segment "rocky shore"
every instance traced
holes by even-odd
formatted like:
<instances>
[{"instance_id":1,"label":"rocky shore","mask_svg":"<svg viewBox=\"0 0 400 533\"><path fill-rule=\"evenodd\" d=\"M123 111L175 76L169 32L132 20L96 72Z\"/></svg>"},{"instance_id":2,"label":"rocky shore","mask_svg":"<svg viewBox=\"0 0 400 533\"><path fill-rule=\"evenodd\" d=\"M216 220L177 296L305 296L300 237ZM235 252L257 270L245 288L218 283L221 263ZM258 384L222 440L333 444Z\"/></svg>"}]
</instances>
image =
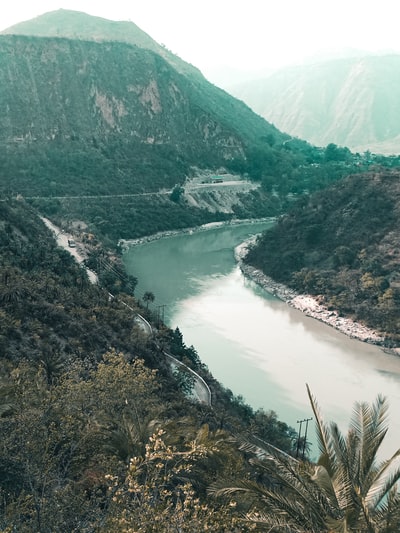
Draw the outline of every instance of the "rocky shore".
<instances>
[{"instance_id":1,"label":"rocky shore","mask_svg":"<svg viewBox=\"0 0 400 533\"><path fill-rule=\"evenodd\" d=\"M348 318L339 316L337 312L329 310L325 307L319 304L315 298L309 295L300 294L293 290L282 284L278 283L255 268L243 262L243 258L246 254L248 247L254 242L254 238L237 246L235 250L235 257L243 273L273 295L284 301L289 305L301 311L306 315L321 321L333 327L352 338L380 346L384 345L384 338L374 331ZM390 351L400 356L400 352L396 349Z\"/></svg>"}]
</instances>

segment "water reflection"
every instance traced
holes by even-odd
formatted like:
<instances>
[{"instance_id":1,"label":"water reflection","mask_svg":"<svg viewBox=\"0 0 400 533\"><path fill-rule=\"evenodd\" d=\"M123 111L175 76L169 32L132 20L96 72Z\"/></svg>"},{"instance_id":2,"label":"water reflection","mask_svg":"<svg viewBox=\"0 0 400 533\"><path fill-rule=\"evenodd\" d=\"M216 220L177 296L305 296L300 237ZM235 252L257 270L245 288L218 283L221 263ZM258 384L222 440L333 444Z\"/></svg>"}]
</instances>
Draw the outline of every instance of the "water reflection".
<instances>
[{"instance_id":1,"label":"water reflection","mask_svg":"<svg viewBox=\"0 0 400 533\"><path fill-rule=\"evenodd\" d=\"M213 375L236 394L241 394L254 408L274 409L280 418L297 429L297 420L311 416L305 384L309 384L327 420L335 420L345 432L354 401L374 401L378 393L388 396L391 420L386 448L390 454L400 445L400 422L397 416L400 406L400 360L371 345L354 340L290 307L245 278L235 264L233 256L233 247L244 239L252 228L233 228L158 241L135 248L124 256L129 272L138 277L143 290L152 290L156 296L156 303L168 304L165 317L169 326L181 328L186 344L195 346L203 362L208 365Z\"/></svg>"}]
</instances>

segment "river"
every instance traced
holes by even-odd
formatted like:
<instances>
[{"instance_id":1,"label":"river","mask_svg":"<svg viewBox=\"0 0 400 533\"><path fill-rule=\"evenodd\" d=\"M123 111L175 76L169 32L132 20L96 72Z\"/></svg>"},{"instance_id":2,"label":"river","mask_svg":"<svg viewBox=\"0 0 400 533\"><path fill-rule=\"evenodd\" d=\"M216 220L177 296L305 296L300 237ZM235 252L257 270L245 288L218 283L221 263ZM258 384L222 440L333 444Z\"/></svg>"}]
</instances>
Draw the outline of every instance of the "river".
<instances>
[{"instance_id":1,"label":"river","mask_svg":"<svg viewBox=\"0 0 400 533\"><path fill-rule=\"evenodd\" d=\"M179 327L188 346L193 345L215 378L255 409L274 410L281 419L298 431L300 427L298 421L313 417L305 388L307 382L318 402L325 420L337 422L342 431L346 432L354 401L374 401L379 393L385 395L389 402L389 432L382 447L386 458L400 446L400 358L384 353L380 348L353 339L289 306L244 277L235 261L233 251L236 245L268 227L269 222L224 226L224 227L161 239L129 248L124 254L124 261L127 271L139 279L136 295L140 298L146 290L155 294L153 307L171 328ZM311 422L309 437L316 452L315 436Z\"/></svg>"}]
</instances>

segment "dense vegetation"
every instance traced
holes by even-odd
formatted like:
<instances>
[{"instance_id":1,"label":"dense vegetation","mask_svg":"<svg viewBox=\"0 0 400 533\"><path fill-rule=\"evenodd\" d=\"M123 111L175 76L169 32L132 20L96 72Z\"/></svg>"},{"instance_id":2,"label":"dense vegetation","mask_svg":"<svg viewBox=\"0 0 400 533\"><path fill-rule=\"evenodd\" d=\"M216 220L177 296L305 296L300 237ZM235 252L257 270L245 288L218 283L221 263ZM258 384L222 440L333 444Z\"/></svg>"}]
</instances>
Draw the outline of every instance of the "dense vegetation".
<instances>
[{"instance_id":1,"label":"dense vegetation","mask_svg":"<svg viewBox=\"0 0 400 533\"><path fill-rule=\"evenodd\" d=\"M0 315L0 530L4 532L139 532L208 531L223 532L263 530L284 533L302 531L325 533L333 526L351 528L362 533L389 533L399 526L399 503L394 487L400 471L391 469L392 477L383 483L387 467L376 464L376 455L386 431L386 403L379 397L375 406L359 405L353 428L346 439L325 425L312 399L320 437L321 459L318 466L294 459L298 436L272 412L255 411L213 379L192 348L185 346L180 330L170 331L157 321L152 338L145 334L133 317L138 311L152 320L151 314L129 293L110 298L107 289L90 284L84 272L67 253L56 247L52 237L37 215L22 202L0 203L0 231L2 270L0 281L1 310ZM213 405L209 406L187 399L189 381L171 372L160 345L203 375L212 389Z\"/></svg>"},{"instance_id":2,"label":"dense vegetation","mask_svg":"<svg viewBox=\"0 0 400 533\"><path fill-rule=\"evenodd\" d=\"M219 384L201 363L194 349L185 345L179 330L171 331L158 323L153 338L145 334L133 318L138 311L152 321L152 314L131 294L122 293L110 300L108 289L90 284L84 270L76 264L68 252L56 247L52 236L36 214L20 201L0 204L0 233L2 270L0 281L1 310L0 315L0 531L29 531L128 531L122 524L129 510L131 524L138 524L152 516L153 522L161 516L184 523L190 532L191 520L199 520L198 532L204 530L204 524L216 522L215 531L229 530L230 521L239 520L239 515L206 498L206 486L224 476L255 475L230 437L253 433L289 452L295 451L296 434L272 412L255 411ZM160 345L203 375L212 390L212 408L186 399L189 381L174 375L161 350ZM142 531L153 531L149 521ZM132 495L132 482L137 488Z\"/></svg>"},{"instance_id":3,"label":"dense vegetation","mask_svg":"<svg viewBox=\"0 0 400 533\"><path fill-rule=\"evenodd\" d=\"M255 411L213 379L199 359L194 348L186 346L179 330L171 331L155 320L153 337L146 335L133 317L139 312L152 321L152 313L131 294L121 292L110 300L108 288L90 284L84 270L75 263L69 253L55 246L54 240L38 216L22 201L0 203L0 233L2 270L0 288L2 307L0 314L0 531L83 532L221 531L253 531L254 527L279 532L310 531L321 533L332 523L355 523L359 532L388 532L398 525L398 502L394 492L387 501L385 494L398 477L396 473L390 485L380 485L381 474L372 461L380 445L386 407L379 401L376 408L360 407L366 416L358 430L371 435L349 440L346 448L334 450L342 442L329 434L313 405L332 465L328 471L338 495L345 482L339 474L349 463L341 459L360 443L368 443L368 453L355 454L367 462L358 468L372 473L359 480L367 495L358 501L359 486L351 488L357 496L333 504L326 490L322 468L292 460L298 446L297 434L272 412ZM173 372L163 356L164 348L203 375L212 390L212 407L191 401L185 396L191 389L191 382ZM381 486L382 505L368 495ZM109 256L118 275L118 257ZM357 477L343 470L354 483ZM282 454L268 442L289 453ZM127 290L129 283L118 287ZM303 486L301 497L297 485Z\"/></svg>"},{"instance_id":4,"label":"dense vegetation","mask_svg":"<svg viewBox=\"0 0 400 533\"><path fill-rule=\"evenodd\" d=\"M400 175L399 171L381 171L349 176L330 187L309 197L302 198L289 213L283 216L275 227L265 233L246 258L248 262L260 268L268 275L302 292L318 296L325 305L387 334L387 343L399 342L400 268L399 245L400 225Z\"/></svg>"},{"instance_id":5,"label":"dense vegetation","mask_svg":"<svg viewBox=\"0 0 400 533\"><path fill-rule=\"evenodd\" d=\"M396 157L375 162L370 154L356 156L333 144L319 150L298 139L289 139L242 104L206 82L194 68L173 69L158 48L154 53L123 42L90 42L76 39L3 36L0 40L1 149L0 254L0 531L59 533L251 531L256 528L277 533L347 531L386 533L399 530L399 500L391 488L398 478L397 469L385 484L374 460L385 433L385 402L380 398L373 407L362 405L346 440L333 425L329 433L310 394L323 453L318 466L293 458L300 443L295 432L272 411L254 410L216 381L199 359L194 347L187 347L179 330L170 331L151 310L151 286L139 302L134 293L137 280L127 276L113 250L117 240L233 217L280 215L299 197L337 182L330 190L302 198L271 233L266 234L248 258L277 278L325 298L328 304L387 331L397 341L399 293L399 173L386 171L338 180L356 168L362 170L372 163L399 165ZM195 168L226 169L260 182L260 190L248 194L229 215L188 206L182 187ZM84 232L90 252L87 264L99 273L99 285L90 284L85 270L76 264L70 255L57 247L35 209ZM212 393L212 406L192 400L193 380L183 371L173 371L164 354L166 350L204 377ZM153 334L144 331L136 319L138 312L153 324Z\"/></svg>"},{"instance_id":6,"label":"dense vegetation","mask_svg":"<svg viewBox=\"0 0 400 533\"><path fill-rule=\"evenodd\" d=\"M0 160L2 169L1 196L47 197L97 195L135 194L173 188L195 173L194 167L216 170L223 168L261 182L265 190L282 196L315 190L342 176L356 165L367 162L354 157L349 151L331 145L330 149L317 149L298 139L292 139L251 111L247 106L211 84L192 69L184 73L178 72L158 53L124 42L98 42L61 38L2 35L0 39L0 101L4 112L0 118Z\"/></svg>"},{"instance_id":7,"label":"dense vegetation","mask_svg":"<svg viewBox=\"0 0 400 533\"><path fill-rule=\"evenodd\" d=\"M0 36L0 101L4 112L0 119L1 126L0 139L4 174L1 186L3 194L13 190L25 196L83 194L111 194L110 182L121 194L157 190L163 187L171 187L188 175L190 166L217 168L235 159L242 160L251 145L269 145L264 139L270 136L280 142L286 137L243 104L201 78L184 76L176 71L158 54L122 42L103 43L53 38L38 38L22 36Z\"/></svg>"},{"instance_id":8,"label":"dense vegetation","mask_svg":"<svg viewBox=\"0 0 400 533\"><path fill-rule=\"evenodd\" d=\"M203 209L189 208L183 204L171 201L168 195L157 195L145 196L119 198L78 198L50 200L35 200L31 203L45 214L65 226L75 221L81 221L81 226L88 226L90 232L94 233L111 247L115 248L119 239L131 239L153 234L162 231L191 227L218 220L228 220L231 216L221 213L217 215Z\"/></svg>"},{"instance_id":9,"label":"dense vegetation","mask_svg":"<svg viewBox=\"0 0 400 533\"><path fill-rule=\"evenodd\" d=\"M22 196L59 221L81 221L108 245L115 246L119 238L133 238L162 230L182 228L231 217L242 218L279 215L295 196L323 188L348 173L377 162L368 156L356 156L347 149L332 144L320 150L298 139L291 139L251 111L246 105L209 83L193 68L176 70L172 56L160 47L125 37L127 27L92 20L84 15L68 13L68 25L63 29L59 12L49 17L21 27L19 31L43 34L41 23L50 25L49 35L53 35L57 25L57 37L35 37L24 35L0 35L0 99L4 112L0 118L0 161L2 172L0 195L4 198ZM244 194L230 215L191 208L185 204L184 195L176 201L167 195L145 196L148 192L171 191L196 173L196 168L216 172L222 169L259 182L261 186L259 193ZM74 17L79 28L87 27L87 35L72 39L70 33ZM399 164L394 158L380 163ZM110 31L117 32L111 43ZM102 27L106 33L101 39Z\"/></svg>"}]
</instances>

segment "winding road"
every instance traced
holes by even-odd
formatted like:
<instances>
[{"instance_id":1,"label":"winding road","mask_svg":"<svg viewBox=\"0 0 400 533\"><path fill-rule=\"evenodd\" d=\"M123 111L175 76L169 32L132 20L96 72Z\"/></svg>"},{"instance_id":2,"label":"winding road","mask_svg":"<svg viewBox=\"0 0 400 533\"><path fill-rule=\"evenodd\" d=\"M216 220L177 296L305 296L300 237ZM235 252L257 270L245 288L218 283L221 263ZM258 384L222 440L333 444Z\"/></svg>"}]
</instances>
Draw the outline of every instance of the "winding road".
<instances>
[{"instance_id":1,"label":"winding road","mask_svg":"<svg viewBox=\"0 0 400 533\"><path fill-rule=\"evenodd\" d=\"M84 247L77 243L76 247L71 247L68 242L74 237L66 233L55 225L45 217L40 217L44 223L54 234L58 245L63 248L71 254L79 264L85 266L86 271L89 279L94 284L98 284L98 277L96 273L86 267L83 263L87 257ZM211 391L204 379L189 367L164 350L163 353L169 362L171 367L175 369L180 366L185 368L194 378L194 385L190 395L191 398L201 403L211 405ZM149 322L139 314L135 313L135 321L148 336L153 336L153 329ZM121 302L133 312L135 312L130 306L123 302ZM111 293L110 298L115 298Z\"/></svg>"}]
</instances>

